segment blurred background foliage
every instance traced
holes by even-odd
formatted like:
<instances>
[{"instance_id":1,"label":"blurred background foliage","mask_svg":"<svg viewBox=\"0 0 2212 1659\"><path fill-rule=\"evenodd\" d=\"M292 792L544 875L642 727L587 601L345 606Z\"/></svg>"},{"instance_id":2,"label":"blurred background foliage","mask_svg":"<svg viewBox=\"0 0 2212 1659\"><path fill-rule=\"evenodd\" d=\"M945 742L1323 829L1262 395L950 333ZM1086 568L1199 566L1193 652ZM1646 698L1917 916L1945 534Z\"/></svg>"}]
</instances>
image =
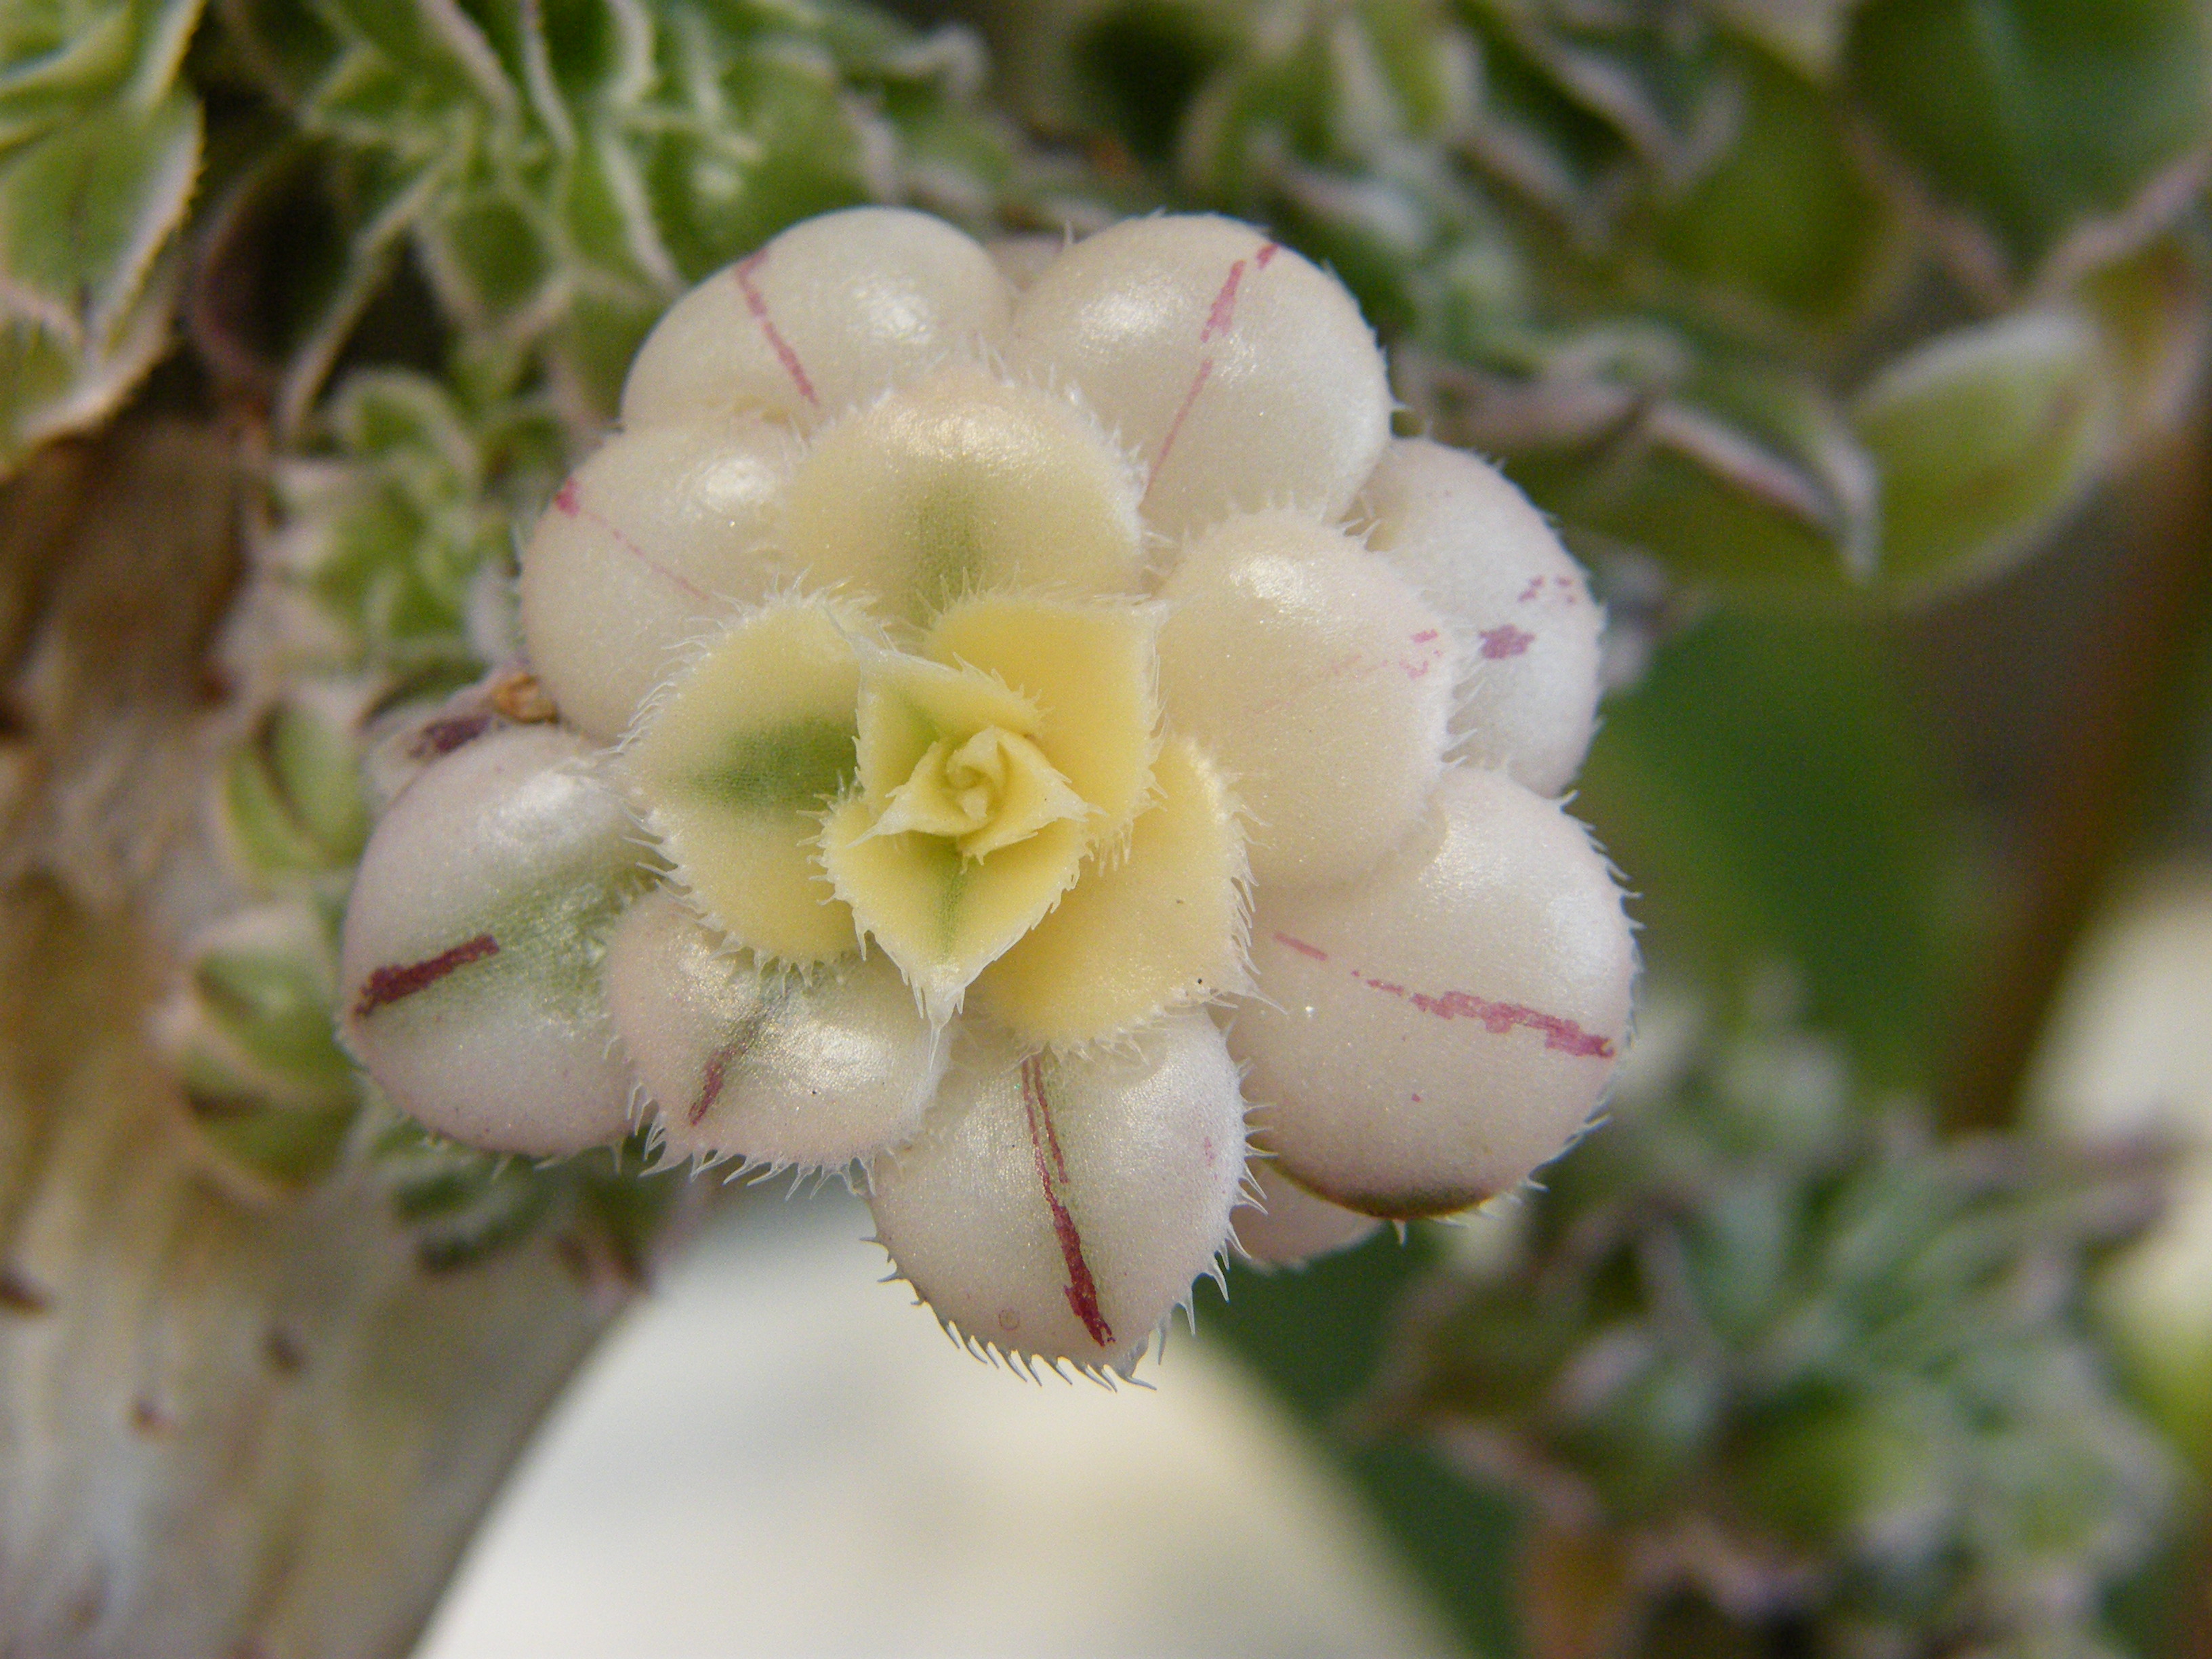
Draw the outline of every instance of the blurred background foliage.
<instances>
[{"instance_id":1,"label":"blurred background foliage","mask_svg":"<svg viewBox=\"0 0 2212 1659\"><path fill-rule=\"evenodd\" d=\"M264 1199L372 1169L432 1272L455 1273L552 1227L639 1271L672 1204L633 1157L526 1170L395 1128L328 1039L333 928L372 809L429 722L529 718L482 675L505 654L514 528L604 428L631 349L674 294L799 217L863 199L914 203L984 234L1091 228L1130 210L1212 209L1261 222L1343 276L1390 347L1403 424L1492 454L1556 520L1609 602L1608 705L1577 804L1642 895L1644 1031L1613 1118L1500 1212L1269 1277L1239 1267L1201 1309L1352 1474L1475 1652L1551 1656L2212 1654L2203 1486L2212 1390L2212 1252L2144 1317L2100 1317L2103 1265L2159 1229L2182 1130L2071 1146L2063 1101L2024 1127L2023 1085L2068 964L2100 902L2144 862L2212 860L2212 524L2205 404L2212 10L2196 0L21 0L0 13L0 459L27 514L58 438L164 412L219 430L252 475L246 573L219 655L233 730L211 787L228 899L193 935L159 1033L210 1152Z\"/></svg>"}]
</instances>

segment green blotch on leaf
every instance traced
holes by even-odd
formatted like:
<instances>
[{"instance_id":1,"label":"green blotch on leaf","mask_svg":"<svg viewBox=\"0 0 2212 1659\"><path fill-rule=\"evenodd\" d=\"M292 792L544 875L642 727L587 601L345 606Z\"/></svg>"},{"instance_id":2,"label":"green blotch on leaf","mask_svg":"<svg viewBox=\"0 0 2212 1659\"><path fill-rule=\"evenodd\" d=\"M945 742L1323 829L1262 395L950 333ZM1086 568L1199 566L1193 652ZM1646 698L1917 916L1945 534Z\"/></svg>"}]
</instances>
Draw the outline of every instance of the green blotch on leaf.
<instances>
[{"instance_id":1,"label":"green blotch on leaf","mask_svg":"<svg viewBox=\"0 0 2212 1659\"><path fill-rule=\"evenodd\" d=\"M567 1021L591 1021L605 1015L600 972L607 933L624 908L652 884L655 874L627 844L598 844L580 848L577 854L499 902L454 918L439 942L424 948L417 957L383 965L401 969L489 937L496 950L471 951L447 970L374 1007L365 1017L380 1023L451 1020L484 999L514 998L555 1012Z\"/></svg>"},{"instance_id":2,"label":"green blotch on leaf","mask_svg":"<svg viewBox=\"0 0 2212 1659\"><path fill-rule=\"evenodd\" d=\"M926 607L944 605L971 588L981 566L981 537L976 503L968 491L942 488L928 494L915 506L917 596Z\"/></svg>"},{"instance_id":3,"label":"green blotch on leaf","mask_svg":"<svg viewBox=\"0 0 2212 1659\"><path fill-rule=\"evenodd\" d=\"M751 810L810 806L825 801L849 788L856 772L854 725L848 720L816 718L794 720L762 732L742 733L732 739L721 763L696 776L696 787L721 805Z\"/></svg>"},{"instance_id":4,"label":"green blotch on leaf","mask_svg":"<svg viewBox=\"0 0 2212 1659\"><path fill-rule=\"evenodd\" d=\"M976 866L962 858L952 841L934 836L925 838L931 850L938 854L942 881L939 913L942 950L949 954L957 934L959 914L967 896Z\"/></svg>"}]
</instances>

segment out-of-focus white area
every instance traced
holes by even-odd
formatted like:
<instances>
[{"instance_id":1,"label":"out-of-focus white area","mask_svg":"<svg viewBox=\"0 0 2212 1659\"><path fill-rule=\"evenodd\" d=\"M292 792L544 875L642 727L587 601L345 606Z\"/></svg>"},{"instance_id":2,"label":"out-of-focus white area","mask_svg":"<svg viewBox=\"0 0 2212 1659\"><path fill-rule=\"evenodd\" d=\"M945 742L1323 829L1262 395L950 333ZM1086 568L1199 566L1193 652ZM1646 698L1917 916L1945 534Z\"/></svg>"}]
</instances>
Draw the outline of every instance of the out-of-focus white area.
<instances>
[{"instance_id":1,"label":"out-of-focus white area","mask_svg":"<svg viewBox=\"0 0 2212 1659\"><path fill-rule=\"evenodd\" d=\"M842 1192L788 1204L753 1200L714 1226L595 1359L538 1443L474 1549L417 1659L720 1659L737 1656L1364 1656L1443 1655L1455 1650L1358 1510L1250 1382L1178 1328L1164 1364L1142 1368L1157 1391L1030 1381L985 1367L954 1346L901 1286L883 1285L865 1209Z\"/></svg>"},{"instance_id":2,"label":"out-of-focus white area","mask_svg":"<svg viewBox=\"0 0 2212 1659\"><path fill-rule=\"evenodd\" d=\"M2111 908L2086 939L2063 990L2027 1089L2030 1121L2046 1134L2086 1145L2117 1144L2156 1137L2182 1148L2183 1164L2168 1213L2154 1231L2107 1270L2100 1299L2112 1328L2169 1429L2212 1459L2212 868L2190 865L2148 873Z\"/></svg>"},{"instance_id":3,"label":"out-of-focus white area","mask_svg":"<svg viewBox=\"0 0 2212 1659\"><path fill-rule=\"evenodd\" d=\"M2212 868L2185 866L2151 872L2112 906L2086 939L2063 991L2029 1083L2029 1104L2039 1122L2063 1127L2073 1138L2111 1140L2157 1133L2203 1146L2212 1156Z\"/></svg>"}]
</instances>

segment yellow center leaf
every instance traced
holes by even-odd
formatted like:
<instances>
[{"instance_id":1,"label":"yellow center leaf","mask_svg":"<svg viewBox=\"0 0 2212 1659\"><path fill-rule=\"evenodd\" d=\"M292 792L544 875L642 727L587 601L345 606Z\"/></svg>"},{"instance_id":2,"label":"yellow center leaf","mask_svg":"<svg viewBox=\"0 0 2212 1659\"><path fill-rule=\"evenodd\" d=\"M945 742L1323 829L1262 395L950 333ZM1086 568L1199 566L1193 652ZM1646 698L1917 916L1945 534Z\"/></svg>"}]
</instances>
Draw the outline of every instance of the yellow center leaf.
<instances>
[{"instance_id":1,"label":"yellow center leaf","mask_svg":"<svg viewBox=\"0 0 2212 1659\"><path fill-rule=\"evenodd\" d=\"M993 725L954 747L941 740L930 745L905 783L897 787L869 835L878 836L914 831L948 837L964 860L976 860L1034 835L1051 823L1091 817L1091 811L1030 739Z\"/></svg>"},{"instance_id":2,"label":"yellow center leaf","mask_svg":"<svg viewBox=\"0 0 2212 1659\"><path fill-rule=\"evenodd\" d=\"M933 1020L941 1024L958 1010L969 983L1050 913L1103 835L1118 831L1148 781L1158 742L1149 661L1154 621L1133 607L1086 607L980 599L949 611L933 636L930 659L879 650L866 654L858 695L856 787L829 816L820 842L822 866L857 923L899 965Z\"/></svg>"},{"instance_id":3,"label":"yellow center leaf","mask_svg":"<svg viewBox=\"0 0 2212 1659\"><path fill-rule=\"evenodd\" d=\"M941 613L924 647L931 658L983 673L1018 696L1034 710L1032 725L1024 728L1075 792L1097 812L1090 833L1100 842L1118 835L1132 819L1151 788L1160 714L1155 684L1158 612L1149 607L1124 604L1072 604L1005 595L987 595L962 601Z\"/></svg>"},{"instance_id":4,"label":"yellow center leaf","mask_svg":"<svg viewBox=\"0 0 2212 1659\"><path fill-rule=\"evenodd\" d=\"M1204 750L1187 738L1170 737L1156 763L1157 799L1136 817L1119 857L1103 860L1095 852L1064 900L988 968L974 988L981 1011L1026 1041L1066 1048L1119 1037L1172 1009L1247 989L1243 957L1245 862L1243 832L1228 786Z\"/></svg>"},{"instance_id":5,"label":"yellow center leaf","mask_svg":"<svg viewBox=\"0 0 2212 1659\"><path fill-rule=\"evenodd\" d=\"M957 1012L968 985L1049 912L1081 867L1086 842L1079 821L1066 817L1047 822L1035 832L976 857L964 856L956 838L916 830L877 834L877 820L864 798L854 797L832 811L822 833L822 862L839 897L903 974L933 1024L943 1024Z\"/></svg>"}]
</instances>

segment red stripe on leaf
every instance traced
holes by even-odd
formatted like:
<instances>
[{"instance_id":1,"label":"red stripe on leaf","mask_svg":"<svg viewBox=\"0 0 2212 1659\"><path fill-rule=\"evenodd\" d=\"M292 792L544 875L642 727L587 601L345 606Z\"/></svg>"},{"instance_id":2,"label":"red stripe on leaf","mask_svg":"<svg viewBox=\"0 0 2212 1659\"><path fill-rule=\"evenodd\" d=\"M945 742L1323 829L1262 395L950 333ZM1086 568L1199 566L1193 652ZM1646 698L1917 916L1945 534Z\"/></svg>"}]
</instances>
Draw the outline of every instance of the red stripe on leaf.
<instances>
[{"instance_id":1,"label":"red stripe on leaf","mask_svg":"<svg viewBox=\"0 0 2212 1659\"><path fill-rule=\"evenodd\" d=\"M767 343L807 403L819 408L819 398L798 355L783 337L769 315L767 301L752 280L752 273L768 256L765 248L733 266L733 275L749 311L757 323Z\"/></svg>"},{"instance_id":2,"label":"red stripe on leaf","mask_svg":"<svg viewBox=\"0 0 2212 1659\"><path fill-rule=\"evenodd\" d=\"M434 956L416 963L380 967L370 972L354 1008L355 1018L363 1018L380 1008L411 996L441 981L459 969L497 954L501 947L491 934L483 933Z\"/></svg>"},{"instance_id":3,"label":"red stripe on leaf","mask_svg":"<svg viewBox=\"0 0 2212 1659\"><path fill-rule=\"evenodd\" d=\"M1096 1282L1085 1259L1079 1231L1060 1189L1067 1179L1066 1164L1054 1127L1039 1055L1023 1061L1021 1071L1023 1098L1037 1173L1070 1281L1063 1289L1070 1307L1095 1343L1102 1348L1110 1347L1115 1340L1113 1330L1102 1314Z\"/></svg>"}]
</instances>

